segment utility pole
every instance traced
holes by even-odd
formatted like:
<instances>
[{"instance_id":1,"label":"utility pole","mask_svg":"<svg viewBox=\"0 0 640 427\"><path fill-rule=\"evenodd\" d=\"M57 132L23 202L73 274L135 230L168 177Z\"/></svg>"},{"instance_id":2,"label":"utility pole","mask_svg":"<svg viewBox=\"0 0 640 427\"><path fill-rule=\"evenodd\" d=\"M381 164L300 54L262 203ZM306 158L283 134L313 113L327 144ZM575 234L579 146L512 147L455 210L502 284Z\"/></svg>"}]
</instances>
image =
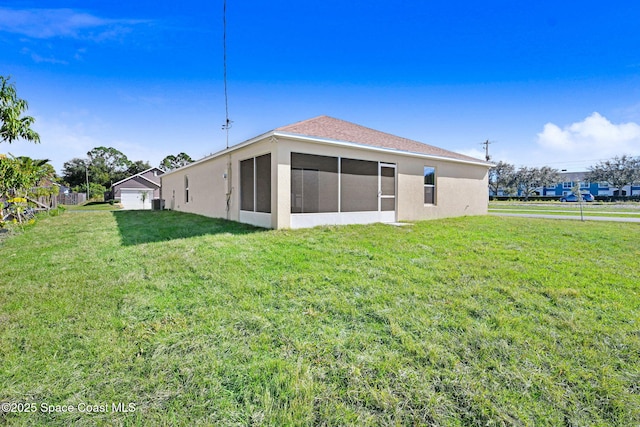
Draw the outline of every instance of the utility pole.
<instances>
[{"instance_id":1,"label":"utility pole","mask_svg":"<svg viewBox=\"0 0 640 427\"><path fill-rule=\"evenodd\" d=\"M87 191L86 200L87 198L86 202L89 202L90 197L89 188L89 179L88 170L89 164L86 160L85 162L86 181L86 193Z\"/></svg>"},{"instance_id":2,"label":"utility pole","mask_svg":"<svg viewBox=\"0 0 640 427\"><path fill-rule=\"evenodd\" d=\"M485 158L487 162L490 161L489 149L489 145L493 143L491 142L487 139L485 142L481 143L485 148Z\"/></svg>"}]
</instances>

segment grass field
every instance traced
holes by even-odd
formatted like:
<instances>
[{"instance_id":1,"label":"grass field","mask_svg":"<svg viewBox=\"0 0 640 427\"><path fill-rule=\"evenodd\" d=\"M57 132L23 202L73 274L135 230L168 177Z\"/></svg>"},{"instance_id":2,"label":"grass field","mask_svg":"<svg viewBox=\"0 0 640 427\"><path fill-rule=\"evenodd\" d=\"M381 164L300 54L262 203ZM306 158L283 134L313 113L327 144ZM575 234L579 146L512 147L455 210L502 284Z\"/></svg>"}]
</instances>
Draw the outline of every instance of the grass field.
<instances>
[{"instance_id":1,"label":"grass field","mask_svg":"<svg viewBox=\"0 0 640 427\"><path fill-rule=\"evenodd\" d=\"M489 205L489 212L498 213L542 214L549 215L572 216L580 215L580 205L576 203L546 202L542 203L530 202L491 201ZM585 216L636 218L640 218L640 203L628 202L618 204L597 202L586 202L582 204L582 211Z\"/></svg>"},{"instance_id":2,"label":"grass field","mask_svg":"<svg viewBox=\"0 0 640 427\"><path fill-rule=\"evenodd\" d=\"M1 241L0 320L0 403L14 403L10 410L36 409L31 413L0 413L0 425L439 425L448 426L519 425L640 426L640 225L632 224L564 222L519 218L477 217L423 222L403 227L379 225L271 231L176 212L120 211L71 213L43 219L23 233ZM48 412L62 409L69 404L75 412Z\"/></svg>"},{"instance_id":3,"label":"grass field","mask_svg":"<svg viewBox=\"0 0 640 427\"><path fill-rule=\"evenodd\" d=\"M119 204L111 204L107 202L89 202L79 205L64 205L65 210L74 211L111 211L120 210Z\"/></svg>"}]
</instances>

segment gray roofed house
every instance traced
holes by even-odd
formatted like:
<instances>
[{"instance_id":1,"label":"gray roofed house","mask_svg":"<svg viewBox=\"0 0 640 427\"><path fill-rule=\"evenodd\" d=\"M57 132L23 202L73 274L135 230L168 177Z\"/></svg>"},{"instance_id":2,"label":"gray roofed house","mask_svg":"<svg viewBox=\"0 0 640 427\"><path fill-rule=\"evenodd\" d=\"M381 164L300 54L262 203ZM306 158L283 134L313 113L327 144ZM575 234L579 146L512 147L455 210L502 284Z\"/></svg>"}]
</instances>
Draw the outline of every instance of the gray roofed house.
<instances>
[{"instance_id":1,"label":"gray roofed house","mask_svg":"<svg viewBox=\"0 0 640 427\"><path fill-rule=\"evenodd\" d=\"M137 174L133 175L113 184L111 188L111 197L116 200L119 200L124 209L128 210L151 209L152 204L151 200L160 197L160 176L165 172L155 166Z\"/></svg>"},{"instance_id":2,"label":"gray roofed house","mask_svg":"<svg viewBox=\"0 0 640 427\"><path fill-rule=\"evenodd\" d=\"M482 215L487 213L488 196L487 192L489 163L451 151L327 116L322 116L274 129L161 176L163 197L166 208L248 223L269 228L298 228L318 225L408 221L466 215Z\"/></svg>"}]
</instances>

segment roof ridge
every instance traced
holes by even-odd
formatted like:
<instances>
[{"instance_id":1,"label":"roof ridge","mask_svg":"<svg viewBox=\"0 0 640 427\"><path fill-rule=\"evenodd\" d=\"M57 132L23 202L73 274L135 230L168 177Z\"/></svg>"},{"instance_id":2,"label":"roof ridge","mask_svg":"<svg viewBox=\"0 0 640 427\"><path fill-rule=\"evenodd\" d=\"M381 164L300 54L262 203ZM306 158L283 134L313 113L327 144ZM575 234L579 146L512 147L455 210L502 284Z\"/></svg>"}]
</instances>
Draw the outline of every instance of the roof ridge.
<instances>
[{"instance_id":1,"label":"roof ridge","mask_svg":"<svg viewBox=\"0 0 640 427\"><path fill-rule=\"evenodd\" d=\"M275 128L274 131L279 131L284 129L290 127L314 121L323 118L331 118L336 120L340 120L326 115L320 115L318 116L306 119L292 123L282 126Z\"/></svg>"},{"instance_id":2,"label":"roof ridge","mask_svg":"<svg viewBox=\"0 0 640 427\"><path fill-rule=\"evenodd\" d=\"M143 176L142 175L154 169L161 171L163 175L165 172L161 169L157 167L153 166L145 170L129 176L117 182L112 184L112 187L126 181L136 177L139 177L157 185L155 182Z\"/></svg>"}]
</instances>

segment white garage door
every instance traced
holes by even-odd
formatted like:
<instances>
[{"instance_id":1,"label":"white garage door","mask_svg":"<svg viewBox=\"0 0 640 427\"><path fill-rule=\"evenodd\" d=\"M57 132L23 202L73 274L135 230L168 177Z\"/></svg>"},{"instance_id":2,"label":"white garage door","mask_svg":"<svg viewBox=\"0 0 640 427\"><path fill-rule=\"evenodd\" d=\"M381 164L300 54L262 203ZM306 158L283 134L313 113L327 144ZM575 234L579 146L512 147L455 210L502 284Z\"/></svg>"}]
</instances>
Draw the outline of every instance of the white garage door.
<instances>
[{"instance_id":1,"label":"white garage door","mask_svg":"<svg viewBox=\"0 0 640 427\"><path fill-rule=\"evenodd\" d=\"M153 190L135 189L121 189L121 203L124 209L129 210L151 209L152 206ZM146 197L143 203L143 193L146 193Z\"/></svg>"}]
</instances>

